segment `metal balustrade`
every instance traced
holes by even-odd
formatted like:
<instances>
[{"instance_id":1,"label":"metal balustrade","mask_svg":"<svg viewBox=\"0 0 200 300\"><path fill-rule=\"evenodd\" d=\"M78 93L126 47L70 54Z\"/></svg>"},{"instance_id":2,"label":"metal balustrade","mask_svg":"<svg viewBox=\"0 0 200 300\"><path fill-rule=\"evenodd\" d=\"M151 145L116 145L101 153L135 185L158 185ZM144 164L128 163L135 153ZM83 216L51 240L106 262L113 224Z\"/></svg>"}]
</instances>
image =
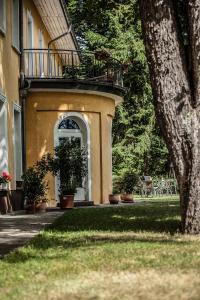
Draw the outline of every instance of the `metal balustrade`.
<instances>
[{"instance_id":1,"label":"metal balustrade","mask_svg":"<svg viewBox=\"0 0 200 300\"><path fill-rule=\"evenodd\" d=\"M114 59L109 56L105 57L98 52L95 53L86 51L65 50L59 49L54 50L50 49L24 49L23 53L25 70L25 77L35 79L60 79L83 80L94 82L99 82L116 85L122 87L123 87L123 71L122 64L118 60Z\"/></svg>"}]
</instances>

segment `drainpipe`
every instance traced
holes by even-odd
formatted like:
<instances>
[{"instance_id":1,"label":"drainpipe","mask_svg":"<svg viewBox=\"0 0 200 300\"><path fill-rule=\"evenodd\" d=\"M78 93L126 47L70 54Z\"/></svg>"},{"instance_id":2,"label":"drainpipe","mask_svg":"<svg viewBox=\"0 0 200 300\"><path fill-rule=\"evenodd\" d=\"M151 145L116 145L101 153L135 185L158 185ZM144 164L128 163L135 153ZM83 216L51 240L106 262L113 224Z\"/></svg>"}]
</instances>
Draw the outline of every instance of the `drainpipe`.
<instances>
[{"instance_id":1,"label":"drainpipe","mask_svg":"<svg viewBox=\"0 0 200 300\"><path fill-rule=\"evenodd\" d=\"M68 31L55 38L51 40L50 41L48 44L48 61L47 59L48 63L48 75L52 74L51 73L51 67L50 54L51 48L50 48L52 43L53 43L63 37L67 35L71 32L72 28L72 25L70 24Z\"/></svg>"},{"instance_id":2,"label":"drainpipe","mask_svg":"<svg viewBox=\"0 0 200 300\"><path fill-rule=\"evenodd\" d=\"M25 92L24 87L24 71L25 67L24 62L24 55L23 46L24 40L23 21L23 0L20 0L19 3L19 16L20 36L20 53L21 51L20 60L20 94L21 114L21 127L22 147L22 166L23 174L26 169L26 147L25 128L25 108L26 96L27 92Z\"/></svg>"}]
</instances>

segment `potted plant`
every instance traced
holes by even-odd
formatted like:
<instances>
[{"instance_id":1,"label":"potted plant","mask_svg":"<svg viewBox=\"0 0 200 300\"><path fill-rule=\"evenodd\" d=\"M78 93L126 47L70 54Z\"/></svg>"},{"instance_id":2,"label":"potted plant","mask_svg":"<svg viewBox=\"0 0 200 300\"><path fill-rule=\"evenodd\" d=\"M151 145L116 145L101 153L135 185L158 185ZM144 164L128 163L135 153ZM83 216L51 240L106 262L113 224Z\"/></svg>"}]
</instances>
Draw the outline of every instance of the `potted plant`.
<instances>
[{"instance_id":1,"label":"potted plant","mask_svg":"<svg viewBox=\"0 0 200 300\"><path fill-rule=\"evenodd\" d=\"M7 186L10 181L12 180L11 176L4 171L0 177L0 189L3 190L7 190Z\"/></svg>"},{"instance_id":2,"label":"potted plant","mask_svg":"<svg viewBox=\"0 0 200 300\"><path fill-rule=\"evenodd\" d=\"M0 177L0 210L1 214L5 214L12 211L12 207L10 203L10 201L8 189L8 184L11 180L12 179L11 176L4 171Z\"/></svg>"},{"instance_id":3,"label":"potted plant","mask_svg":"<svg viewBox=\"0 0 200 300\"><path fill-rule=\"evenodd\" d=\"M39 204L40 204L44 203L44 200L47 188L47 184L44 180L44 173L40 172L36 166L32 167L29 167L25 173L23 174L22 178L24 182L24 194L26 202L26 209L27 213L32 213L39 212ZM44 206L42 206L42 211L44 211Z\"/></svg>"},{"instance_id":4,"label":"potted plant","mask_svg":"<svg viewBox=\"0 0 200 300\"><path fill-rule=\"evenodd\" d=\"M48 167L48 171L52 172L54 176L58 177L60 184L59 190L60 194L60 205L61 209L66 209L73 208L74 204L74 196L78 187L82 187L83 183L83 179L87 174L88 167L87 164L87 152L85 148L80 146L75 137L70 139L64 139L56 148L55 146L55 151L54 156L50 154L47 154L46 159Z\"/></svg>"},{"instance_id":5,"label":"potted plant","mask_svg":"<svg viewBox=\"0 0 200 300\"><path fill-rule=\"evenodd\" d=\"M118 204L120 202L121 198L120 192L118 188L115 186L113 188L113 193L109 195L109 200L110 204Z\"/></svg>"},{"instance_id":6,"label":"potted plant","mask_svg":"<svg viewBox=\"0 0 200 300\"><path fill-rule=\"evenodd\" d=\"M76 192L76 186L75 182L68 182L64 183L63 181L60 186L60 208L63 209L72 209L74 206L74 196Z\"/></svg>"},{"instance_id":7,"label":"potted plant","mask_svg":"<svg viewBox=\"0 0 200 300\"><path fill-rule=\"evenodd\" d=\"M95 58L98 60L106 60L110 58L110 53L105 49L98 49L100 50L96 50L94 54L95 54Z\"/></svg>"},{"instance_id":8,"label":"potted plant","mask_svg":"<svg viewBox=\"0 0 200 300\"><path fill-rule=\"evenodd\" d=\"M121 179L120 178L120 183L119 183L121 187L122 192L123 192L121 196L121 201L124 203L132 203L133 201L133 193L134 187L138 184L139 178L138 174L132 171L126 171L123 175Z\"/></svg>"}]
</instances>

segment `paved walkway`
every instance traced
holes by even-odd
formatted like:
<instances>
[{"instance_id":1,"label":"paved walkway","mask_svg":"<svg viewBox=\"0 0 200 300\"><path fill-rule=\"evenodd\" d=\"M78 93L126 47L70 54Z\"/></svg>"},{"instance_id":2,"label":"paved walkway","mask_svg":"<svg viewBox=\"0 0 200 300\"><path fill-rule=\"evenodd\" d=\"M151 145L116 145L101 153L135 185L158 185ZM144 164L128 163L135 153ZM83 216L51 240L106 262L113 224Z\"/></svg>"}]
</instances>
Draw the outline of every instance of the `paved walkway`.
<instances>
[{"instance_id":1,"label":"paved walkway","mask_svg":"<svg viewBox=\"0 0 200 300\"><path fill-rule=\"evenodd\" d=\"M31 215L25 213L25 211L14 212L14 213L7 215L0 215L0 257L8 253L14 249L25 244L26 243L43 229L47 226L53 223L55 219L61 216L65 212L58 209L54 209L43 214L39 214ZM109 207L117 205L103 204L103 205L84 207L79 207L75 209L92 208L90 209L98 208L102 208ZM141 201L140 203L135 202L130 204L118 204L117 206L141 205Z\"/></svg>"},{"instance_id":2,"label":"paved walkway","mask_svg":"<svg viewBox=\"0 0 200 300\"><path fill-rule=\"evenodd\" d=\"M51 224L54 220L62 215L64 211L58 210L52 211L42 214L29 215L22 211L18 212L8 215L0 215L0 257L8 253L12 250L18 247L23 245L36 235L43 229L47 226Z\"/></svg>"}]
</instances>

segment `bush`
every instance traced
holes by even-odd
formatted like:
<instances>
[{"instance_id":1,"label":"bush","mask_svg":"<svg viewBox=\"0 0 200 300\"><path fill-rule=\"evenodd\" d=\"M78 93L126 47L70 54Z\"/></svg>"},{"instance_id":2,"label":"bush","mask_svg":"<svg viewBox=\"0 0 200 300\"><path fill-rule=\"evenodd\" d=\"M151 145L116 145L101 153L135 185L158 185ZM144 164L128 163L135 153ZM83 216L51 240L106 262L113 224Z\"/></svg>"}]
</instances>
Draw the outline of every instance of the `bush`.
<instances>
[{"instance_id":1,"label":"bush","mask_svg":"<svg viewBox=\"0 0 200 300\"><path fill-rule=\"evenodd\" d=\"M44 173L42 173L38 170L36 166L32 167L29 167L25 173L23 174L22 178L24 182L24 191L25 197L27 201L27 204L32 204L38 201L41 201L45 196L47 188L47 184L44 180Z\"/></svg>"},{"instance_id":2,"label":"bush","mask_svg":"<svg viewBox=\"0 0 200 300\"><path fill-rule=\"evenodd\" d=\"M58 176L60 179L60 190L61 194L71 193L75 193L77 187L82 187L82 179L86 176L88 171L87 156L87 152L85 148L81 148L77 143L76 139L72 138L71 140L65 140L60 143L56 148L55 146L55 152L54 156L48 153L43 159L44 165L44 167L46 163L47 168L46 170L50 171L54 176Z\"/></svg>"},{"instance_id":3,"label":"bush","mask_svg":"<svg viewBox=\"0 0 200 300\"><path fill-rule=\"evenodd\" d=\"M113 190L118 191L119 191L122 193L132 193L135 187L138 185L139 181L139 175L136 173L129 171L127 171L120 176L115 178L113 186Z\"/></svg>"}]
</instances>

